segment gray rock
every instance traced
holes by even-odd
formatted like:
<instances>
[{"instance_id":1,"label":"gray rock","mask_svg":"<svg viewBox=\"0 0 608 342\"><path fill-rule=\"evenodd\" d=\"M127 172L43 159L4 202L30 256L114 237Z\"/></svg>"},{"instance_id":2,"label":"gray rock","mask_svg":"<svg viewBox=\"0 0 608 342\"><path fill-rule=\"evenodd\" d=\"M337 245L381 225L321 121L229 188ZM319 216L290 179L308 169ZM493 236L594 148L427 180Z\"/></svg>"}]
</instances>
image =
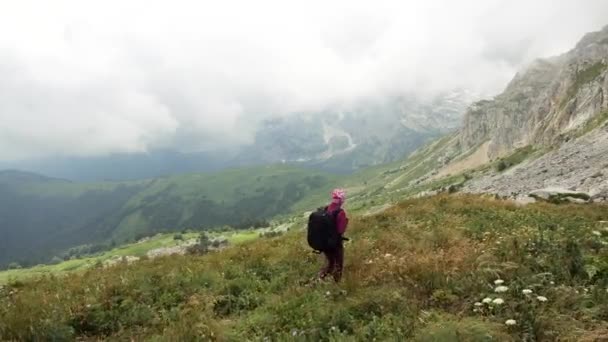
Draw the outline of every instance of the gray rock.
<instances>
[{"instance_id":1,"label":"gray rock","mask_svg":"<svg viewBox=\"0 0 608 342\"><path fill-rule=\"evenodd\" d=\"M460 143L465 151L490 140L489 153L490 160L505 155L517 148L528 145L553 146L568 139L566 134L576 129L608 107L608 62L608 26L601 31L585 36L575 49L561 56L545 60L538 60L514 78L503 93L490 101L481 101L470 107L465 115L463 128L460 133ZM566 159L575 155L565 155Z\"/></svg>"}]
</instances>

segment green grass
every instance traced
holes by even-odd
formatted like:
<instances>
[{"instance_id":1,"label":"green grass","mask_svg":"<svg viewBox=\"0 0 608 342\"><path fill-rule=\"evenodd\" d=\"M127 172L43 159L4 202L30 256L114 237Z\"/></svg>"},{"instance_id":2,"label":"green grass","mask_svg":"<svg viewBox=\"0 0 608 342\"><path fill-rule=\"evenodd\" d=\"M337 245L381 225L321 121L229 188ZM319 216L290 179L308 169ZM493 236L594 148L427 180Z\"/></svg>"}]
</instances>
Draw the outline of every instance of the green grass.
<instances>
[{"instance_id":1,"label":"green grass","mask_svg":"<svg viewBox=\"0 0 608 342\"><path fill-rule=\"evenodd\" d=\"M511 167L519 164L528 159L538 151L535 147L529 145L524 147L517 149L509 155L505 157L499 159L499 160L492 163L494 168L498 171L501 172Z\"/></svg>"},{"instance_id":2,"label":"green grass","mask_svg":"<svg viewBox=\"0 0 608 342\"><path fill-rule=\"evenodd\" d=\"M94 267L97 263L123 256L132 256L141 257L146 256L149 251L160 248L175 246L189 240L195 239L199 236L200 232L179 233L181 234L183 241L177 241L174 239L175 233L160 234L137 243L126 244L92 256L69 260L53 265L39 265L34 267L11 270L0 271L0 285L13 281L21 281L26 279L38 277L46 275L60 275L69 272L85 270ZM208 234L211 238L226 239L230 245L236 245L251 241L258 238L260 233L264 229L248 229L250 230L239 231L209 232Z\"/></svg>"},{"instance_id":3,"label":"green grass","mask_svg":"<svg viewBox=\"0 0 608 342\"><path fill-rule=\"evenodd\" d=\"M576 136L579 137L585 135L599 127L600 127L607 122L608 122L608 110L605 110L589 120L576 132Z\"/></svg>"},{"instance_id":4,"label":"green grass","mask_svg":"<svg viewBox=\"0 0 608 342\"><path fill-rule=\"evenodd\" d=\"M252 240L206 256L167 257L108 268L71 273L60 278L54 276L11 283L0 290L0 340L139 340L162 341L196 340L243 341L274 340L346 341L377 340L450 341L553 341L589 341L606 337L608 313L608 228L599 221L608 220L608 205L556 205L541 203L520 207L511 203L482 197L441 195L429 198L405 201L375 216L353 218L349 227L344 280L339 285L331 282L305 286L321 265L323 259L310 252L301 230L291 231L281 237ZM504 304L474 304L486 298L503 298ZM507 289L501 293L494 292L496 279L502 279ZM516 326L506 326L507 319L517 320ZM534 292L530 296L522 293L525 288ZM538 301L537 296L547 297L547 302Z\"/></svg>"},{"instance_id":5,"label":"green grass","mask_svg":"<svg viewBox=\"0 0 608 342\"><path fill-rule=\"evenodd\" d=\"M56 275L71 271L78 271L87 269L94 266L96 263L111 259L120 256L135 256L140 257L146 255L147 251L163 247L175 246L177 243L174 239L174 233L168 234L160 234L146 241L124 245L105 252L99 253L93 256L69 260L53 265L39 265L34 267L21 269L0 271L0 285L5 284L10 281L16 281L39 276L52 274ZM185 240L197 238L198 233L187 233L182 235Z\"/></svg>"},{"instance_id":6,"label":"green grass","mask_svg":"<svg viewBox=\"0 0 608 342\"><path fill-rule=\"evenodd\" d=\"M253 230L249 231L241 232L237 232L230 234L226 236L229 243L234 244L240 244L254 240L258 238L259 236L259 231Z\"/></svg>"}]
</instances>

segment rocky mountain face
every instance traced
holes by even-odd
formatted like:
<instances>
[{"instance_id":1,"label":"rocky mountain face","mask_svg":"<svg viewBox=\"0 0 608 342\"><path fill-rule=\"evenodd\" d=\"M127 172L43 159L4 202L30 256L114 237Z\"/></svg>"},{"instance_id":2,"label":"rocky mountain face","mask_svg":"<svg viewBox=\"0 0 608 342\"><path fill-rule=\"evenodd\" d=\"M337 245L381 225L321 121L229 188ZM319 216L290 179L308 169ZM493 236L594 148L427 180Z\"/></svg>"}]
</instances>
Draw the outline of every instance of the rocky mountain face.
<instances>
[{"instance_id":1,"label":"rocky mountain face","mask_svg":"<svg viewBox=\"0 0 608 342\"><path fill-rule=\"evenodd\" d=\"M537 61L515 76L503 93L490 100L480 101L472 105L465 113L463 126L452 141L434 156L438 166L434 171L422 177L418 182L431 182L442 177L466 173L468 181L462 187L463 192L490 193L513 198L528 199L532 196L557 198L582 195L575 200L608 201L608 26L601 31L588 34L570 51L558 57Z\"/></svg>"},{"instance_id":2,"label":"rocky mountain face","mask_svg":"<svg viewBox=\"0 0 608 342\"><path fill-rule=\"evenodd\" d=\"M608 107L608 26L601 31L588 34L578 43L574 49L558 57L536 61L516 76L502 94L489 101L481 101L471 106L465 114L459 141L463 150L474 149L489 141L487 156L491 159L505 155L517 148L529 145L550 146L567 140L570 132L574 131L599 114Z\"/></svg>"},{"instance_id":3,"label":"rocky mountain face","mask_svg":"<svg viewBox=\"0 0 608 342\"><path fill-rule=\"evenodd\" d=\"M475 193L493 193L503 196L524 200L531 194L543 192L556 194L583 193L588 195L590 200L597 201L608 201L608 123L582 137L570 141L536 159L528 160L503 172L492 172L472 181L464 186L464 191Z\"/></svg>"},{"instance_id":4,"label":"rocky mountain face","mask_svg":"<svg viewBox=\"0 0 608 342\"><path fill-rule=\"evenodd\" d=\"M413 95L395 97L388 100L367 101L346 107L338 107L315 113L304 113L266 121L257 133L254 144L245 148L238 158L241 163L261 162L265 163L288 162L317 167L331 171L346 172L355 170L359 168L394 161L403 158L420 146L432 139L458 128L462 119L462 114L468 105L475 99L475 95L464 90L458 90L426 98L421 98Z\"/></svg>"}]
</instances>

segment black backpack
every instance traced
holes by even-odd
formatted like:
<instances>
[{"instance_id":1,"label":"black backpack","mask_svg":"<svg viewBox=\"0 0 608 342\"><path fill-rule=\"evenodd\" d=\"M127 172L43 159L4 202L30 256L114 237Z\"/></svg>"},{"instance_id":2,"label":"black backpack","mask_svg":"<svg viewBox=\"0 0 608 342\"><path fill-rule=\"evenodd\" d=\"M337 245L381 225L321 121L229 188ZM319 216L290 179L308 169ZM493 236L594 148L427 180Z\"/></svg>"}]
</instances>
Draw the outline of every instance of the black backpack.
<instances>
[{"instance_id":1,"label":"black backpack","mask_svg":"<svg viewBox=\"0 0 608 342\"><path fill-rule=\"evenodd\" d=\"M340 209L332 213L327 212L327 207L323 208L323 207L312 213L309 215L307 239L309 246L315 250L321 252L333 250L339 246L342 240L342 238L338 232L336 224L337 218L342 209Z\"/></svg>"}]
</instances>

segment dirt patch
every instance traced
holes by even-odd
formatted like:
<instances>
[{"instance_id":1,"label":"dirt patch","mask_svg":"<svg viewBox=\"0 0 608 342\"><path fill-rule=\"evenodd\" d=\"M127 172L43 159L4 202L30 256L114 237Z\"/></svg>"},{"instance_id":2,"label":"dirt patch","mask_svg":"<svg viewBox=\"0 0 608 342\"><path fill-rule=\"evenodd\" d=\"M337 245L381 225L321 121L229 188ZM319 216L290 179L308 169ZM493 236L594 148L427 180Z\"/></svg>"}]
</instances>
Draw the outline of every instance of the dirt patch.
<instances>
[{"instance_id":1,"label":"dirt patch","mask_svg":"<svg viewBox=\"0 0 608 342\"><path fill-rule=\"evenodd\" d=\"M458 174L464 171L472 169L483 165L489 162L488 151L490 142L488 141L480 146L474 153L467 157L449 164L438 172L432 179L438 179L449 175L453 175Z\"/></svg>"}]
</instances>

